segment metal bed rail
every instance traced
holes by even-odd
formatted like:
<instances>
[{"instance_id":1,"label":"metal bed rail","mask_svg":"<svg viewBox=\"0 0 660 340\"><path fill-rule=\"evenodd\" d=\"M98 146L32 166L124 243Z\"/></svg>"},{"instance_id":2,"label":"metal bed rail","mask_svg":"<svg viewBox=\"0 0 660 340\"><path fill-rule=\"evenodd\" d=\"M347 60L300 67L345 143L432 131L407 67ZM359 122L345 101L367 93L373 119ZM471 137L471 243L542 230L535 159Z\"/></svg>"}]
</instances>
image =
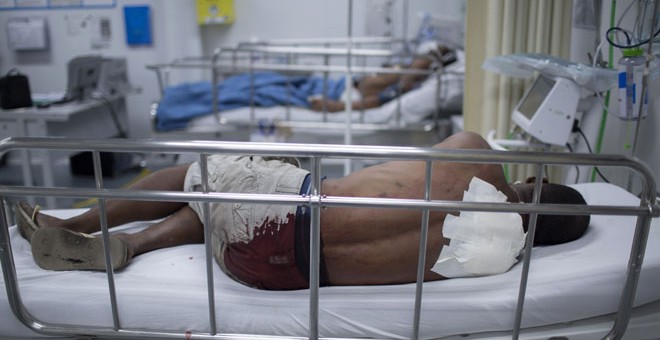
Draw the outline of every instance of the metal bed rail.
<instances>
[{"instance_id":1,"label":"metal bed rail","mask_svg":"<svg viewBox=\"0 0 660 340\"><path fill-rule=\"evenodd\" d=\"M423 215L413 323L411 327L411 338L418 339L423 287L423 268L430 211L477 211L530 213L527 245L533 240L537 214L568 214L581 215L592 214L638 216L628 265L626 283L621 293L619 307L614 324L606 339L619 339L625 332L629 320L645 250L651 218L660 215L660 208L656 201L656 183L648 167L637 159L615 155L571 154L547 152L510 152L487 150L460 150L410 147L248 143L208 141L109 140L58 138L8 138L0 142L0 154L14 150L35 149L92 151L96 185L94 189L75 188L0 186L1 198L23 196L86 198L98 198L105 255L107 268L112 268L109 252L109 236L104 201L110 199L151 200L186 202L190 201L219 202L303 205L311 209L309 316L309 339L318 339L320 232L320 209L329 206L395 208L420 210ZM206 157L211 154L255 154L267 156L288 156L306 158L311 161L311 193L305 196L228 193L210 193L206 187L199 193L142 190L108 189L104 187L100 164L100 152L189 153L199 154L203 175L207 172ZM37 332L52 335L82 335L115 338L190 338L201 339L260 338L277 339L273 336L223 334L216 326L215 299L212 273L214 265L210 245L209 210L204 208L206 260L209 307L209 333L183 334L179 331L130 329L122 327L118 311L112 269L107 272L114 327L49 324L36 319L22 302L8 231L7 214L3 203L0 207L0 250L4 279L12 311L20 321ZM430 200L431 172L434 161L477 163L510 163L531 164L537 167L537 176L532 203L490 203ZM321 191L321 160L329 158L373 159L378 160L415 160L426 162L425 190L424 199L367 198L361 197L327 197ZM643 189L639 206L607 206L597 205L581 206L558 204L540 204L541 175L545 165L617 166L629 168L641 177ZM512 338L517 339L520 330L532 247L526 246Z\"/></svg>"},{"instance_id":2,"label":"metal bed rail","mask_svg":"<svg viewBox=\"0 0 660 340\"><path fill-rule=\"evenodd\" d=\"M319 58L339 57L346 58L349 54L353 57L374 58L393 57L405 55L404 53L382 48L334 47L329 46L325 47L301 46L265 45L261 43L239 43L237 47L224 46L216 48L211 55L182 57L165 63L148 64L146 68L157 73L166 73L178 68L187 69L191 68L210 69L215 67L225 69L234 66L243 66L254 64L256 60L262 63L261 67L275 67L285 65L295 66L295 56L314 56ZM320 72L346 72L346 67L323 67L324 63L315 62L299 68L285 69L279 71ZM379 67L373 67L369 69L363 69L357 68L356 71L365 73L370 72L392 73L396 74L400 72L391 68ZM159 79L159 87L161 94L170 83L164 77ZM273 57L283 55L288 58L278 58L276 63L269 60ZM345 65L344 59L339 65ZM364 62L361 66L368 66Z\"/></svg>"},{"instance_id":3,"label":"metal bed rail","mask_svg":"<svg viewBox=\"0 0 660 340\"><path fill-rule=\"evenodd\" d=\"M355 121L351 100L346 101L345 119L343 123L329 122L329 111L319 112L320 117L318 122L308 122L292 120L290 105L285 106L286 118L277 122L277 127L296 129L318 129L344 131L345 144L351 144L351 131L364 131L368 132L407 129L418 131L430 131L441 126L441 113L448 103L443 99L442 76L460 74L440 68L435 70L419 70L363 65L355 65L350 62L340 65L331 63L330 57L349 58L359 56L366 58L389 57L395 55L393 51L380 49L357 49L349 47L336 48L297 46L268 46L247 44L239 47L222 47L215 50L211 57L178 59L170 63L148 65L147 69L156 72L161 95L168 85L168 74L175 69L201 68L210 70L211 84L218 84L225 76L242 72L250 74L260 71L273 71L291 75L310 74L321 74L324 79L323 96L327 96L327 82L331 74L342 74L348 81L355 75L373 74L416 75L429 77L434 76L437 80L434 110L428 121L423 124L407 126L403 119L401 95L397 96L394 116L390 121L379 123L365 123L365 110L359 110L359 115ZM252 101L250 105L250 119L244 122L229 121L223 117L218 101L219 90L218 86L212 86L211 112L216 118L217 126L206 128L212 132L220 132L231 127L252 129L260 126L256 116L256 107ZM316 58L313 64L294 64L298 56L311 56ZM268 57L263 56L283 56L278 62L269 62ZM154 120L158 104L154 104L150 114ZM250 85L250 92L253 96L255 86L253 79ZM433 125L429 130L429 124Z\"/></svg>"},{"instance_id":4,"label":"metal bed rail","mask_svg":"<svg viewBox=\"0 0 660 340\"><path fill-rule=\"evenodd\" d=\"M382 73L382 74L431 76L435 74L437 78L435 110L432 121L437 122L442 106L440 93L442 70L418 70L354 65L350 60L353 56L372 57L379 57L392 56L393 52L388 50L372 49L354 49L350 46L338 48L283 46L262 46L256 45L237 48L238 52L245 51L252 53L263 53L288 56L293 56L308 55L322 58L322 64L305 65L253 63L237 68L251 73L264 70L289 72L293 71L322 73L324 81L323 97L327 97L327 81L332 73L338 73L343 75L347 82L352 80L354 75ZM352 144L350 138L350 132L361 126L354 126L352 117L353 109L351 99L346 99L345 123L336 127L331 124L327 124L329 114L325 106L322 113L322 124L317 124L317 128L331 129L335 128L344 129L347 137L344 144ZM392 121L381 124L373 124L381 128L403 127L401 97L401 92L395 99L397 103L395 115ZM221 114L218 109L217 99L219 94L215 92L212 98L212 109L221 123ZM223 65L213 69L213 83L216 84L224 70ZM346 59L346 65L332 65L329 59L334 56ZM278 123L291 127L299 127L295 121L289 120L291 115L287 114L287 121ZM250 115L252 124L255 124L255 106L250 104ZM364 123L365 110L359 110L359 123ZM218 49L215 55L222 55L224 49ZM234 72L238 69L233 66L229 70ZM213 91L220 91L214 85ZM350 93L346 98L351 98Z\"/></svg>"},{"instance_id":5,"label":"metal bed rail","mask_svg":"<svg viewBox=\"0 0 660 340\"><path fill-rule=\"evenodd\" d=\"M418 40L393 37L373 36L356 36L354 37L338 37L316 38L291 38L273 39L255 40L240 42L237 47L254 46L291 46L295 47L299 46L333 47L342 47L351 46L359 49L364 48L374 48L392 50L398 49L405 51L409 49L408 45L418 43Z\"/></svg>"},{"instance_id":6,"label":"metal bed rail","mask_svg":"<svg viewBox=\"0 0 660 340\"><path fill-rule=\"evenodd\" d=\"M256 46L269 47L297 47L320 48L338 48L367 49L373 49L391 51L399 51L395 54L402 55L413 55L411 46L419 43L416 39L411 39L388 37L330 37L328 38L302 38L280 39L255 40L240 42L237 44L237 48L251 48Z\"/></svg>"},{"instance_id":7,"label":"metal bed rail","mask_svg":"<svg viewBox=\"0 0 660 340\"><path fill-rule=\"evenodd\" d=\"M393 44L405 42L407 39L401 38L378 36L356 36L350 37L344 36L342 37L310 38L281 38L262 40L258 40L240 43L245 45L254 44L279 45L291 46L300 45L345 45L350 43L357 44Z\"/></svg>"}]
</instances>

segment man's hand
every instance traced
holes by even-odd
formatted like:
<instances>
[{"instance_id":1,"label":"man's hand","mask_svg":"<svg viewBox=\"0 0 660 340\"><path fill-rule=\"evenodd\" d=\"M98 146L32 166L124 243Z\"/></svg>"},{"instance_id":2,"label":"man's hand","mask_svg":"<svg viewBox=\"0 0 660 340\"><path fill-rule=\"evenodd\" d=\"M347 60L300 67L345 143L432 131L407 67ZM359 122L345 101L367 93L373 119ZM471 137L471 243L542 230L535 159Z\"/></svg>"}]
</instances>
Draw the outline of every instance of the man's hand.
<instances>
[{"instance_id":1,"label":"man's hand","mask_svg":"<svg viewBox=\"0 0 660 340\"><path fill-rule=\"evenodd\" d=\"M340 101L330 100L315 96L308 98L309 105L312 110L321 112L324 111L324 107L327 112L338 112L344 110L344 103Z\"/></svg>"}]
</instances>

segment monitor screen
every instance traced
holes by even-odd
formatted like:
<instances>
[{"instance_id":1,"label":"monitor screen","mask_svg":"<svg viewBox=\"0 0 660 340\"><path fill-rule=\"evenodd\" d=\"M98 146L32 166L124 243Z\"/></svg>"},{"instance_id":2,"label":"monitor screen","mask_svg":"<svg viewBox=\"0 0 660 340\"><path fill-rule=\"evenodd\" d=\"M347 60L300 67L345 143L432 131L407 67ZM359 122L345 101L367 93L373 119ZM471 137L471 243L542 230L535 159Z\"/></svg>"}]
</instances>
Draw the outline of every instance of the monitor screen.
<instances>
[{"instance_id":1,"label":"monitor screen","mask_svg":"<svg viewBox=\"0 0 660 340\"><path fill-rule=\"evenodd\" d=\"M521 102L519 106L517 110L531 120L555 84L554 80L543 76L539 76L534 83L531 88Z\"/></svg>"},{"instance_id":2,"label":"monitor screen","mask_svg":"<svg viewBox=\"0 0 660 340\"><path fill-rule=\"evenodd\" d=\"M83 99L96 89L99 78L99 74L102 60L101 56L82 56L72 59L68 64L68 75L67 98L70 100L81 100Z\"/></svg>"},{"instance_id":3,"label":"monitor screen","mask_svg":"<svg viewBox=\"0 0 660 340\"><path fill-rule=\"evenodd\" d=\"M565 146L572 131L577 108L580 98L580 86L572 80L564 78L556 78L540 75L532 84L513 111L511 118L513 122L521 128L524 132L542 143Z\"/></svg>"}]
</instances>

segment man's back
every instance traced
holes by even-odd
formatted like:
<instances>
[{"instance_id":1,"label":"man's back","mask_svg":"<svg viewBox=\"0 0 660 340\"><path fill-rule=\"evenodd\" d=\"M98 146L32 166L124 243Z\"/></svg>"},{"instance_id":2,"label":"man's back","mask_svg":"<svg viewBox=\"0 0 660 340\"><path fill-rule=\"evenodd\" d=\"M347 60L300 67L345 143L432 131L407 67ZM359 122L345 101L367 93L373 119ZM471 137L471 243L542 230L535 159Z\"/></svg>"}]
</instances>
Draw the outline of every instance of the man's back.
<instances>
[{"instance_id":1,"label":"man's back","mask_svg":"<svg viewBox=\"0 0 660 340\"><path fill-rule=\"evenodd\" d=\"M321 217L321 233L323 244L323 251L330 283L334 285L361 284L382 284L415 282L422 214L419 210L398 210L375 208L353 208L331 207L323 210ZM329 196L369 197L419 199L424 198L425 162L402 161L385 163L363 169L343 178L323 181L322 194ZM463 194L472 178L476 176L492 184L513 202L518 202L517 195L506 182L501 165L434 162L431 190L431 197L435 200L462 200ZM429 270L439 256L441 248L447 241L442 236L442 227L446 212L431 212L430 217L426 262L426 280L436 280L443 277ZM469 134L462 134L446 140L435 147L442 148L485 148L483 140L474 138Z\"/></svg>"}]
</instances>

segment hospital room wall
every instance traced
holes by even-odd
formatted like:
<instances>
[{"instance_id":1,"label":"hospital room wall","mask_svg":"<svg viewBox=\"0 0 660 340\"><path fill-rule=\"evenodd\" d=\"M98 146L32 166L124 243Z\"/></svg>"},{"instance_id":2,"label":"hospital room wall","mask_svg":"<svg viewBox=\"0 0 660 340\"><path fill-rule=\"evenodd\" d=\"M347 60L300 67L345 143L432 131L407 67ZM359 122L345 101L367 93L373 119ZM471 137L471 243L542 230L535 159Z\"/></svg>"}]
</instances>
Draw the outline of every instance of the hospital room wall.
<instances>
[{"instance_id":1,"label":"hospital room wall","mask_svg":"<svg viewBox=\"0 0 660 340\"><path fill-rule=\"evenodd\" d=\"M196 23L195 0L162 1L156 0L115 0L115 7L94 9L20 10L0 10L0 73L4 73L15 67L28 76L33 94L65 91L67 78L66 69L67 62L75 56L92 54L127 58L129 77L132 84L141 89L140 93L131 94L126 98L129 117L129 136L139 138L150 136L151 129L148 111L151 103L159 98L155 74L144 67L148 64L163 63L182 56L197 56L210 52L218 46L230 46L238 42L250 39L334 37L347 35L348 1L302 0L284 0L274 1L246 0L234 1L236 21L229 25L210 25L200 26ZM48 49L37 51L15 51L9 48L5 30L8 20L15 17L45 17L48 23L50 43ZM130 46L126 43L123 12L124 6L147 5L151 11L152 44L144 46ZM383 12L376 10L391 2L393 6L401 6L402 1L393 0L353 0L353 34L357 36L385 29L379 26L385 19ZM419 14L422 10L443 17L462 18L464 11L464 0L439 1L431 0L409 0L409 36ZM111 22L111 40L100 46L93 46L94 24L100 18L109 18ZM202 71L189 71L173 75L173 82L200 79ZM394 36L400 36L402 31L401 7L394 7L393 24Z\"/></svg>"},{"instance_id":2,"label":"hospital room wall","mask_svg":"<svg viewBox=\"0 0 660 340\"><path fill-rule=\"evenodd\" d=\"M419 20L419 14L423 12L444 18L459 19L464 17L465 0L408 0L408 10L407 29L403 27L403 1L391 0L356 0L352 1L300 0L261 1L257 0L234 1L236 20L232 25L209 25L202 28L202 42L205 53L210 53L218 46L232 46L238 42L253 39L309 38L344 37L349 34L348 29L349 5L352 5L352 36L376 35L385 30L382 23L387 15L385 9L387 4L392 3L391 24L392 36L401 37L404 33L410 38Z\"/></svg>"},{"instance_id":3,"label":"hospital room wall","mask_svg":"<svg viewBox=\"0 0 660 340\"><path fill-rule=\"evenodd\" d=\"M126 97L129 120L128 132L131 137L148 137L150 129L149 107L152 102L160 97L157 86L155 74L145 68L145 64L167 62L173 58L185 55L201 55L201 45L199 37L199 28L196 23L194 1L126 0L117 0L114 7L93 9L9 10L0 11L0 73L5 73L12 68L17 68L29 77L30 86L33 93L63 92L66 88L67 78L67 61L76 56L93 54L108 57L126 57L129 79L133 85L141 89L139 93L131 94ZM42 17L47 19L49 34L49 48L45 50L31 51L14 51L8 45L8 39L5 30L9 18ZM124 6L143 5L149 6L151 13L152 44L148 45L129 46L126 42L123 12ZM111 39L102 45L93 45L95 23L100 18L110 18Z\"/></svg>"},{"instance_id":4,"label":"hospital room wall","mask_svg":"<svg viewBox=\"0 0 660 340\"><path fill-rule=\"evenodd\" d=\"M637 121L622 121L617 117L618 109L616 88L611 93L610 110L604 113L603 106L600 101L596 102L584 113L582 127L590 141L592 148L597 148L599 135L602 135L601 153L621 154L639 158L649 166L656 179L660 179L660 159L657 155L660 148L660 137L658 133L660 129L660 99L657 95L660 88L660 78L650 80L649 86L649 113L647 118L642 120L637 134ZM597 32L602 40L610 26L611 1L602 1L602 9L600 15L601 23L599 33L595 28L581 27L574 26L571 41L571 60L583 63L590 63L589 54L592 55L597 46L596 38ZM639 192L639 182L635 180L630 182L629 172L604 168L602 172L607 179L623 187L631 186L634 192ZM616 1L615 15L618 22L620 16L629 5L637 0ZM635 7L622 20L620 26L632 30L635 17ZM621 51L614 47L612 59L615 68L621 56ZM602 49L603 57L607 60L609 51L605 42ZM660 54L660 44L654 44L655 55ZM578 150L586 152L586 146L582 142ZM637 143L634 154L633 149L636 132ZM591 180L591 172L582 179ZM643 48L646 53L647 44Z\"/></svg>"}]
</instances>

